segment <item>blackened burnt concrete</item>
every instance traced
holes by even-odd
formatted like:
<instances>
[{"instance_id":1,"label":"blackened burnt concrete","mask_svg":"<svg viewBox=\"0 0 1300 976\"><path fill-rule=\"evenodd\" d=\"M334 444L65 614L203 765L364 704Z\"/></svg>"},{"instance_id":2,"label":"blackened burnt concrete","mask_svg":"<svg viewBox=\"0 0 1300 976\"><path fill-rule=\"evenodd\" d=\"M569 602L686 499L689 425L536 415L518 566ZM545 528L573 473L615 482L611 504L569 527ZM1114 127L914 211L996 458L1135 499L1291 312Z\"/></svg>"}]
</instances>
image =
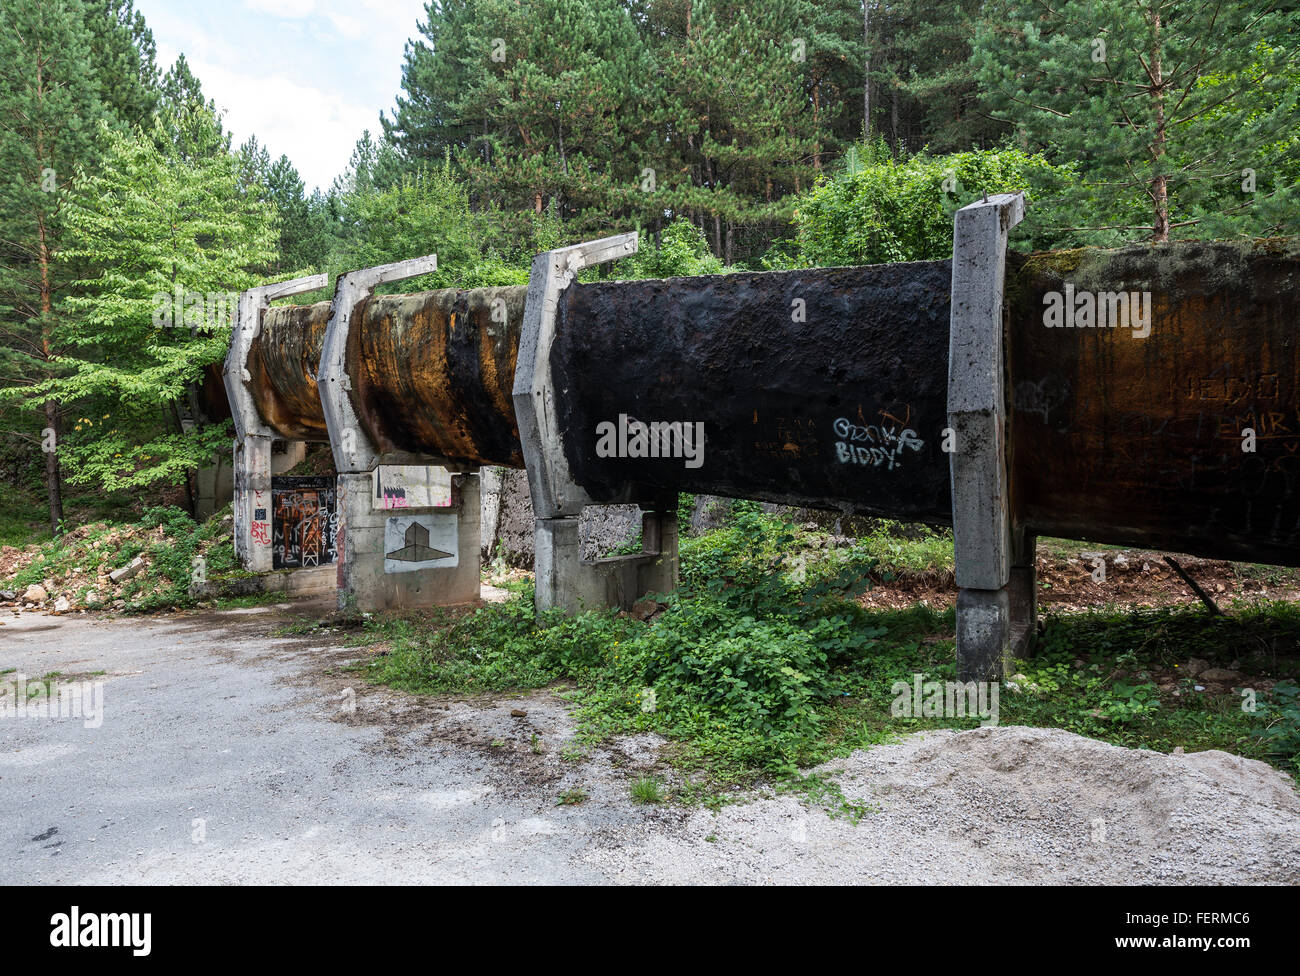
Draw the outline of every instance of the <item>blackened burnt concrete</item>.
<instances>
[{"instance_id":1,"label":"blackened burnt concrete","mask_svg":"<svg viewBox=\"0 0 1300 976\"><path fill-rule=\"evenodd\" d=\"M941 447L946 412L950 261L881 266L570 285L562 295L551 358L565 452L576 481L597 501L625 501L627 484L661 491L707 493L945 524L951 517L947 458ZM701 466L690 468L682 457L601 457L596 450L601 423L619 424L620 416L646 423L703 423L705 442Z\"/></svg>"}]
</instances>

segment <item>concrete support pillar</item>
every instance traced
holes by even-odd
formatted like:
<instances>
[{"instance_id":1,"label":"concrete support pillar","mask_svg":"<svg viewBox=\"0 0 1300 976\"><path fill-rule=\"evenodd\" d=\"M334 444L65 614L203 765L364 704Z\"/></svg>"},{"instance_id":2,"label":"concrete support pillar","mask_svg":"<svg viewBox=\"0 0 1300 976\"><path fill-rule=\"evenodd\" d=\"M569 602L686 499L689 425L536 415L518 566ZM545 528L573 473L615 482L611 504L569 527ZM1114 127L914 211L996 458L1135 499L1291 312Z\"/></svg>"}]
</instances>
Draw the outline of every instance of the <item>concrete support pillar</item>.
<instances>
[{"instance_id":1,"label":"concrete support pillar","mask_svg":"<svg viewBox=\"0 0 1300 976\"><path fill-rule=\"evenodd\" d=\"M637 234L624 234L536 255L533 263L522 326L513 396L535 519L536 606L539 612L559 606L569 612L613 606L628 608L645 592L667 592L676 587L678 562L675 505L646 515L643 524L643 552L583 562L577 518L593 501L571 475L556 412L557 391L551 380L550 354L555 331L555 315L560 294L581 269L636 253Z\"/></svg>"},{"instance_id":2,"label":"concrete support pillar","mask_svg":"<svg viewBox=\"0 0 1300 976\"><path fill-rule=\"evenodd\" d=\"M457 504L443 508L385 509L374 504L374 477L371 472L338 474L337 499L340 516L336 540L338 573L338 605L341 610L373 611L386 609L421 608L471 602L480 596L480 512L479 479L474 473L456 476Z\"/></svg>"},{"instance_id":3,"label":"concrete support pillar","mask_svg":"<svg viewBox=\"0 0 1300 976\"><path fill-rule=\"evenodd\" d=\"M236 554L244 568L253 572L269 572L272 568L271 507L271 466L272 438L251 434L235 442L234 451L235 466L234 515L234 534Z\"/></svg>"},{"instance_id":4,"label":"concrete support pillar","mask_svg":"<svg viewBox=\"0 0 1300 976\"><path fill-rule=\"evenodd\" d=\"M328 276L320 274L247 290L240 297L230 345L223 369L223 380L230 405L236 433L234 445L234 537L236 554L245 568L256 573L272 569L271 529L271 507L272 443L276 432L264 423L248 388L247 356L252 343L261 330L262 315L271 301L322 288L327 284Z\"/></svg>"},{"instance_id":5,"label":"concrete support pillar","mask_svg":"<svg viewBox=\"0 0 1300 976\"><path fill-rule=\"evenodd\" d=\"M948 423L956 440L950 458L956 579L959 589L956 614L958 670L962 681L1000 680L1012 653L1013 631L1032 633L1025 625L1026 598L1032 606L1032 557L1029 561L1028 598L1024 592L1025 573L1018 574L1020 585L1014 598L1010 586L1016 533L1009 502L1004 361L1003 298L1008 231L1024 217L1024 196L1002 193L959 209L954 220L948 396Z\"/></svg>"},{"instance_id":6,"label":"concrete support pillar","mask_svg":"<svg viewBox=\"0 0 1300 976\"><path fill-rule=\"evenodd\" d=\"M347 352L354 308L380 284L436 271L436 255L429 256L353 272L338 277L317 378L337 472L338 531L336 537L339 609L366 611L456 604L476 600L480 593L480 492L478 474L452 475L429 457L382 456L353 409ZM383 488L396 478L403 486L400 508Z\"/></svg>"},{"instance_id":7,"label":"concrete support pillar","mask_svg":"<svg viewBox=\"0 0 1300 976\"><path fill-rule=\"evenodd\" d=\"M583 560L579 516L535 519L535 557L536 603L539 611L558 607L569 613L611 607L627 610L648 593L667 593L676 588L678 580L678 532L675 513L646 512L643 517L643 552L589 560Z\"/></svg>"}]
</instances>

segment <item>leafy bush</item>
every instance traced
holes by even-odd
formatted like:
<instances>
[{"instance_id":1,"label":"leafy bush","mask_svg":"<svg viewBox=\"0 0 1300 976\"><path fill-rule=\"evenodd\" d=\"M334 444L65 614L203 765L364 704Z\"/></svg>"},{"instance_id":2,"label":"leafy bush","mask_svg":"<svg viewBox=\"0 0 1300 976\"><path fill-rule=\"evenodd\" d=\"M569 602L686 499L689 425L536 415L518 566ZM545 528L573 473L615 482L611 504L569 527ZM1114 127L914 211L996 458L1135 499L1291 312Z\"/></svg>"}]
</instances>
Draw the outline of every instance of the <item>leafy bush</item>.
<instances>
[{"instance_id":1,"label":"leafy bush","mask_svg":"<svg viewBox=\"0 0 1300 976\"><path fill-rule=\"evenodd\" d=\"M880 143L863 151L865 165L849 169L829 179L823 178L799 203L794 216L795 240L777 247L766 262L770 267L839 266L942 259L952 256L953 213L986 194L1027 191L1031 201L1048 196L1073 176L1068 170L1050 165L1042 156L1014 148L978 150L935 157L922 153L898 162L893 159ZM1021 234L1034 230L1032 210L1022 226ZM1051 243L1035 239L1035 247Z\"/></svg>"},{"instance_id":2,"label":"leafy bush","mask_svg":"<svg viewBox=\"0 0 1300 976\"><path fill-rule=\"evenodd\" d=\"M1262 701L1258 704L1256 714L1266 725L1259 739L1269 755L1286 758L1300 774L1300 686L1294 681L1280 681L1273 687L1271 700Z\"/></svg>"},{"instance_id":3,"label":"leafy bush","mask_svg":"<svg viewBox=\"0 0 1300 976\"><path fill-rule=\"evenodd\" d=\"M663 230L657 244L647 235L643 235L637 254L616 264L613 273L622 279L671 278L725 273L729 270L711 251L702 230L686 218L677 218Z\"/></svg>"},{"instance_id":4,"label":"leafy bush","mask_svg":"<svg viewBox=\"0 0 1300 976\"><path fill-rule=\"evenodd\" d=\"M494 605L437 630L421 631L406 623L393 629L394 649L370 666L369 677L414 691L468 691L541 686L562 678L579 681L587 731L595 737L618 730L651 729L688 741L717 767L785 772L810 754L826 725L825 708L838 693L834 669L865 654L883 634L849 599L864 585L869 565L858 563L801 572L789 554L797 532L793 527L742 502L733 527L682 543L683 586L677 593L659 598L667 607L651 624L611 611L588 612L570 618L558 613L534 616L531 589L516 600Z\"/></svg>"}]
</instances>

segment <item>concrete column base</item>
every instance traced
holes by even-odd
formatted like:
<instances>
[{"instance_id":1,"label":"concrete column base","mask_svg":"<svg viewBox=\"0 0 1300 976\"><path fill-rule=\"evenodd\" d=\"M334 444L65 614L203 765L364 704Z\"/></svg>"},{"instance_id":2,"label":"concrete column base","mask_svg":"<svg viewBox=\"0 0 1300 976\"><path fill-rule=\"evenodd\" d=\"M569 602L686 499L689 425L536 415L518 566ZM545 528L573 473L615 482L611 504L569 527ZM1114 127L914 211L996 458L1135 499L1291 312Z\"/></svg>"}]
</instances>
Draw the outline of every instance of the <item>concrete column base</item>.
<instances>
[{"instance_id":1,"label":"concrete column base","mask_svg":"<svg viewBox=\"0 0 1300 976\"><path fill-rule=\"evenodd\" d=\"M1008 587L998 590L979 590L964 588L959 590L956 608L956 633L959 681L1000 681L1010 663L1010 612Z\"/></svg>"},{"instance_id":2,"label":"concrete column base","mask_svg":"<svg viewBox=\"0 0 1300 976\"><path fill-rule=\"evenodd\" d=\"M986 681L1001 680L1011 667L1011 659L1026 657L1031 649L1037 626L1035 552L1036 537L1026 532L1012 532L1011 568L1007 585L998 590L960 589L956 607L958 666L961 681Z\"/></svg>"},{"instance_id":3,"label":"concrete column base","mask_svg":"<svg viewBox=\"0 0 1300 976\"><path fill-rule=\"evenodd\" d=\"M536 607L539 613L557 607L569 613L612 607L628 610L646 593L665 593L675 589L678 581L678 530L675 513L644 513L642 534L643 552L603 558L588 562L582 559L579 516L535 520L535 553Z\"/></svg>"},{"instance_id":4,"label":"concrete column base","mask_svg":"<svg viewBox=\"0 0 1300 976\"><path fill-rule=\"evenodd\" d=\"M1035 559L1036 551L1036 537L1020 528L1012 533L1011 563L1008 586L1010 617L1010 648L1012 657L1025 658L1031 651L1037 628L1037 596Z\"/></svg>"},{"instance_id":5,"label":"concrete column base","mask_svg":"<svg viewBox=\"0 0 1300 976\"><path fill-rule=\"evenodd\" d=\"M458 475L459 503L451 508L386 510L373 508L374 483L371 472L337 475L338 532L336 541L338 569L338 609L365 611L460 604L477 600L480 595L480 503L478 475Z\"/></svg>"}]
</instances>

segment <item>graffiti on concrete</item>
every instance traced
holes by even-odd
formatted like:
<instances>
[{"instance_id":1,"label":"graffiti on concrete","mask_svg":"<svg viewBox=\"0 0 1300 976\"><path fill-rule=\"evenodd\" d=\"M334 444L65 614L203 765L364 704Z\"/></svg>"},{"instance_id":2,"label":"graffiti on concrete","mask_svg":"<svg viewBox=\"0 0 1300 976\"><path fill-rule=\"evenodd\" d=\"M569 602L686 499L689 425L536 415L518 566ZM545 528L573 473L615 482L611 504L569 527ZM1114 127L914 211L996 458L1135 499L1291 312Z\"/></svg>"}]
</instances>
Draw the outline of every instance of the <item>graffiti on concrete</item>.
<instances>
[{"instance_id":1,"label":"graffiti on concrete","mask_svg":"<svg viewBox=\"0 0 1300 976\"><path fill-rule=\"evenodd\" d=\"M435 568L455 568L458 564L458 518L456 513L437 513L421 515L388 517L385 526L384 564L386 573L396 573Z\"/></svg>"},{"instance_id":2,"label":"graffiti on concrete","mask_svg":"<svg viewBox=\"0 0 1300 976\"><path fill-rule=\"evenodd\" d=\"M337 518L335 480L331 477L274 477L272 481L272 521L273 566L277 569L307 567L333 563L336 557Z\"/></svg>"},{"instance_id":3,"label":"graffiti on concrete","mask_svg":"<svg viewBox=\"0 0 1300 976\"><path fill-rule=\"evenodd\" d=\"M856 425L843 416L834 422L834 432L839 439L835 444L838 460L842 463L852 463L877 467L884 464L886 470L892 471L900 463L904 450L920 451L924 444L913 429L905 428L900 432L896 426L876 425Z\"/></svg>"}]
</instances>

